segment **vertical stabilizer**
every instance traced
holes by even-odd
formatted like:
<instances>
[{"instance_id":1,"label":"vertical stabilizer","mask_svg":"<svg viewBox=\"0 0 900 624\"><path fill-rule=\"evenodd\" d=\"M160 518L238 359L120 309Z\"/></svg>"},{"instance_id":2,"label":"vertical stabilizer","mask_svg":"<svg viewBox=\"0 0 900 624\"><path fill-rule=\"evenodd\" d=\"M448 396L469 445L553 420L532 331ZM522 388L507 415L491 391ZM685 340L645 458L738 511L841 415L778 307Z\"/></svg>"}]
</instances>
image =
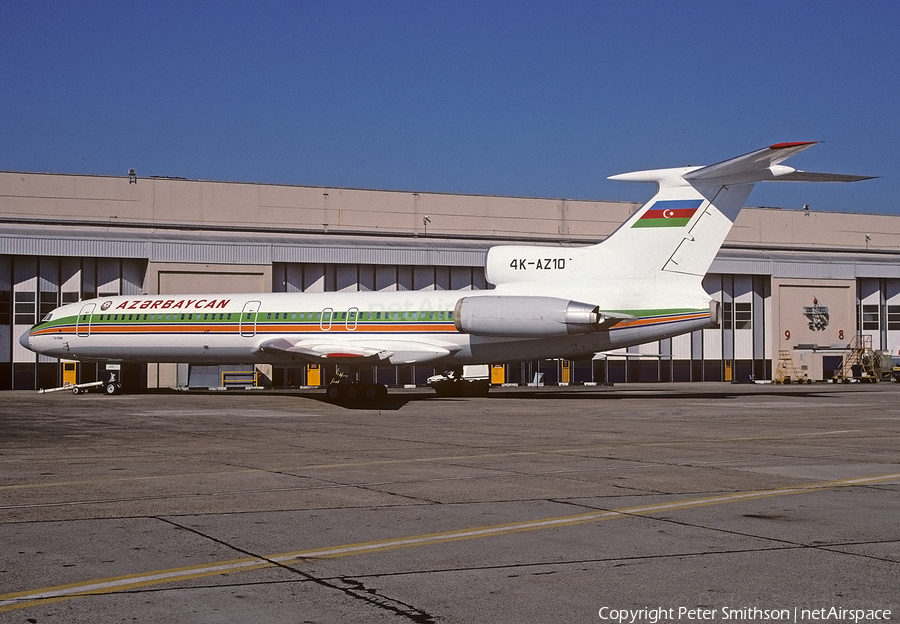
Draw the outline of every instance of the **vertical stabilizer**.
<instances>
[{"instance_id":1,"label":"vertical stabilizer","mask_svg":"<svg viewBox=\"0 0 900 624\"><path fill-rule=\"evenodd\" d=\"M582 291L582 300L608 304L607 310L649 307L671 307L673 301L683 302L679 307L704 306L707 296L700 284L755 184L764 181L823 181L846 182L868 179L864 176L802 172L781 164L785 159L813 146L812 141L777 144L709 166L672 168L633 172L610 176L612 180L650 182L658 184L655 195L604 241L593 246L568 249L518 246L498 246L489 251L485 267L487 280L501 289L524 289L530 294L552 294Z\"/></svg>"},{"instance_id":2,"label":"vertical stabilizer","mask_svg":"<svg viewBox=\"0 0 900 624\"><path fill-rule=\"evenodd\" d=\"M657 193L601 245L604 257L617 258L617 265L633 267L628 271L636 276L657 271L700 277L705 275L756 182L781 180L812 181L857 181L867 177L801 172L779 163L812 146L814 141L777 144L706 167L690 167L633 172L611 176L611 180L654 182L658 185Z\"/></svg>"}]
</instances>

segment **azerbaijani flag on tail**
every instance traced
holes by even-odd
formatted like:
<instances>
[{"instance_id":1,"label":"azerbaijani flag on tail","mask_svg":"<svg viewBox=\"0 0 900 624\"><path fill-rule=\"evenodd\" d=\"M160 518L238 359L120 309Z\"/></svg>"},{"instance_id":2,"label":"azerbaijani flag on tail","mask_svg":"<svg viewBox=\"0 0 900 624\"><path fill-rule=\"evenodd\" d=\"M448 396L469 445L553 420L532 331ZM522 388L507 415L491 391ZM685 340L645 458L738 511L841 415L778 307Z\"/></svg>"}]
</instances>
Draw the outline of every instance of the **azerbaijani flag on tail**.
<instances>
[{"instance_id":1,"label":"azerbaijani flag on tail","mask_svg":"<svg viewBox=\"0 0 900 624\"><path fill-rule=\"evenodd\" d=\"M703 202L703 199L690 199L686 200L660 200L656 202L634 223L633 228L652 227L682 227L686 225Z\"/></svg>"}]
</instances>

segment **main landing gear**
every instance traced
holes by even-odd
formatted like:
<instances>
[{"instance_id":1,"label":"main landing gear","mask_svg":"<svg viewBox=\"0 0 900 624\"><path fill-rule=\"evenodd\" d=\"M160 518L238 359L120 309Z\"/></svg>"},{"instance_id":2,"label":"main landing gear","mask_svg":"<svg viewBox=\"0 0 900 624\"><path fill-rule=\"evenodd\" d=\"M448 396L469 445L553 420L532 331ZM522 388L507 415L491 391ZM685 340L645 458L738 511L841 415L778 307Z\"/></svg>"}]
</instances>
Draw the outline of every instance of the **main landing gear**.
<instances>
[{"instance_id":1,"label":"main landing gear","mask_svg":"<svg viewBox=\"0 0 900 624\"><path fill-rule=\"evenodd\" d=\"M432 385L438 397L484 397L488 396L490 388L490 382L486 379L464 379L462 369L455 369L450 371L446 371L441 378L428 382Z\"/></svg>"},{"instance_id":2,"label":"main landing gear","mask_svg":"<svg viewBox=\"0 0 900 624\"><path fill-rule=\"evenodd\" d=\"M369 383L362 383L351 380L350 376L340 373L339 372L326 389L326 394L329 400L335 402L360 403L374 403L386 400L388 395L387 387L383 384Z\"/></svg>"}]
</instances>

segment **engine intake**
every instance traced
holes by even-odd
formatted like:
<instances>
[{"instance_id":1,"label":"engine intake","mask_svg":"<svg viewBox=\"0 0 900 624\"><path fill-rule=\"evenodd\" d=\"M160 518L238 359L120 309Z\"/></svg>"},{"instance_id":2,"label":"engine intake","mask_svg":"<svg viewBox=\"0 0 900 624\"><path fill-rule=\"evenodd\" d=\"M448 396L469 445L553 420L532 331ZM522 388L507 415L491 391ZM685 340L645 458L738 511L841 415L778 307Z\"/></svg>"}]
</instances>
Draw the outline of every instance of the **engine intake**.
<instances>
[{"instance_id":1,"label":"engine intake","mask_svg":"<svg viewBox=\"0 0 900 624\"><path fill-rule=\"evenodd\" d=\"M460 298L455 307L454 318L457 329L461 332L474 335L494 336L546 337L583 334L602 330L604 318L596 305L552 297L536 296L475 296Z\"/></svg>"}]
</instances>

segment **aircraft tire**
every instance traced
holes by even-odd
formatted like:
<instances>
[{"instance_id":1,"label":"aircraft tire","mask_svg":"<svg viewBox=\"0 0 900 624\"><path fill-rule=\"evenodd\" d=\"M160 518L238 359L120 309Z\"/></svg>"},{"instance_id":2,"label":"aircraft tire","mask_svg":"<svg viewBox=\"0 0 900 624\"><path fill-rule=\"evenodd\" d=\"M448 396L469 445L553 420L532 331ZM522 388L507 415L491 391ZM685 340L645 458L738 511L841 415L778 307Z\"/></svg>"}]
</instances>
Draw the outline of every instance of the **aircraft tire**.
<instances>
[{"instance_id":1,"label":"aircraft tire","mask_svg":"<svg viewBox=\"0 0 900 624\"><path fill-rule=\"evenodd\" d=\"M453 397L476 396L468 392L470 383L465 381L447 379L437 382L434 386L436 394L440 397Z\"/></svg>"},{"instance_id":2,"label":"aircraft tire","mask_svg":"<svg viewBox=\"0 0 900 624\"><path fill-rule=\"evenodd\" d=\"M463 395L473 397L487 397L490 389L490 383L486 380L475 380L473 381L465 382L465 386L463 390Z\"/></svg>"},{"instance_id":3,"label":"aircraft tire","mask_svg":"<svg viewBox=\"0 0 900 624\"><path fill-rule=\"evenodd\" d=\"M435 383L433 387L434 387L435 392L438 397L447 397L454 396L455 382L448 380L443 380Z\"/></svg>"},{"instance_id":4,"label":"aircraft tire","mask_svg":"<svg viewBox=\"0 0 900 624\"><path fill-rule=\"evenodd\" d=\"M374 384L366 384L363 388L362 398L367 402L382 402L388 399L388 388L383 384L376 383Z\"/></svg>"},{"instance_id":5,"label":"aircraft tire","mask_svg":"<svg viewBox=\"0 0 900 624\"><path fill-rule=\"evenodd\" d=\"M380 395L379 388L377 384L366 384L363 388L362 395L364 399L368 402L372 402L380 400Z\"/></svg>"}]
</instances>

